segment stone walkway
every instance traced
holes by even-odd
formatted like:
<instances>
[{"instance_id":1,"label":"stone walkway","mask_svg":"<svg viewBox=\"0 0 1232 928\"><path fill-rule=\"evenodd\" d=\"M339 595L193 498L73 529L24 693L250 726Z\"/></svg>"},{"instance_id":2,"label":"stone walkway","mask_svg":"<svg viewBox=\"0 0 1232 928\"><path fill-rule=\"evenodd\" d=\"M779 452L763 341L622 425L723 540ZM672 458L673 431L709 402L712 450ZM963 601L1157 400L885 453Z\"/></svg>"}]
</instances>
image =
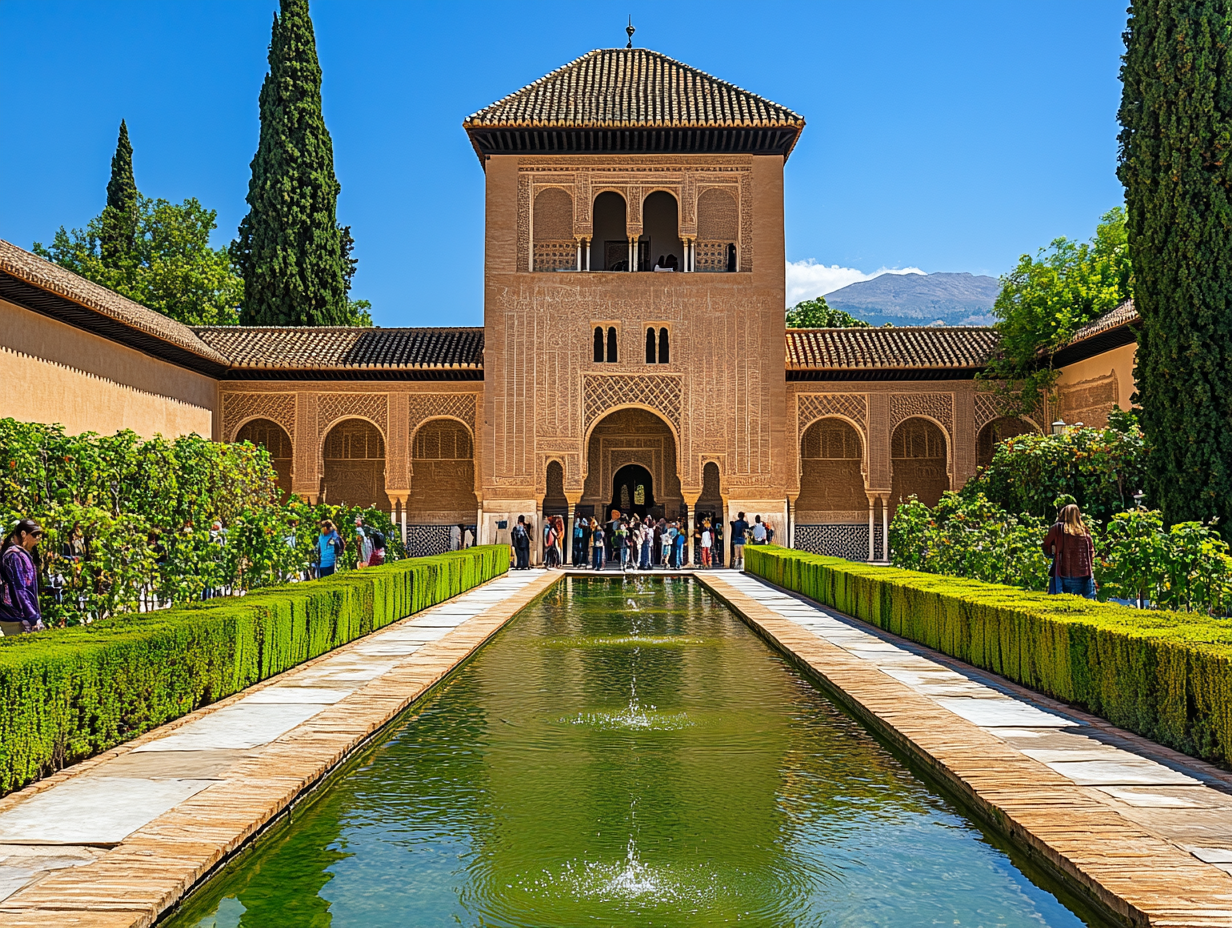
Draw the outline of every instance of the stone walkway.
<instances>
[{"instance_id":1,"label":"stone walkway","mask_svg":"<svg viewBox=\"0 0 1232 928\"><path fill-rule=\"evenodd\" d=\"M560 575L533 571L510 573L438 606L392 625L0 800L0 926L131 928L148 925L381 728L461 662Z\"/></svg>"},{"instance_id":2,"label":"stone walkway","mask_svg":"<svg viewBox=\"0 0 1232 928\"><path fill-rule=\"evenodd\" d=\"M992 822L1068 876L1074 888L1094 896L1133 924L1232 927L1232 776L970 667L740 573L722 569L697 576L788 653L806 664L841 693L839 698L867 722L959 790Z\"/></svg>"}]
</instances>

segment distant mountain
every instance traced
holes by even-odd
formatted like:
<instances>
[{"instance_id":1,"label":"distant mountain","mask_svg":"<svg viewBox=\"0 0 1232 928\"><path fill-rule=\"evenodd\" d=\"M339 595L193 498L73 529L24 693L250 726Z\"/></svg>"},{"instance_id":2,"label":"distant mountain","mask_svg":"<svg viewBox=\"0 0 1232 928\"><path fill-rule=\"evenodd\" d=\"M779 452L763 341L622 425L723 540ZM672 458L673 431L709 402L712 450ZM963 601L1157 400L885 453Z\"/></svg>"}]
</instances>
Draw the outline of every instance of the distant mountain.
<instances>
[{"instance_id":1,"label":"distant mountain","mask_svg":"<svg viewBox=\"0 0 1232 928\"><path fill-rule=\"evenodd\" d=\"M888 323L899 326L944 325L990 325L994 321L990 311L1000 290L1000 283L996 278L962 273L907 274L885 274L869 280L855 283L825 295L828 305L878 326Z\"/></svg>"}]
</instances>

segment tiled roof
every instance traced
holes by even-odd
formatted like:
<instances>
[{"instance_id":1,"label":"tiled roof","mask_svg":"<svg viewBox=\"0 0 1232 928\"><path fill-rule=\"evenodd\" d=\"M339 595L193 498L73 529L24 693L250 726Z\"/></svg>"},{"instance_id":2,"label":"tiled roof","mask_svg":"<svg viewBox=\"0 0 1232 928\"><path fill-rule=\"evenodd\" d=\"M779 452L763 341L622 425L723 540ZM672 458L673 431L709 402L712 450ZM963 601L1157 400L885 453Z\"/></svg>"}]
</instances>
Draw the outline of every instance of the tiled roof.
<instances>
[{"instance_id":1,"label":"tiled roof","mask_svg":"<svg viewBox=\"0 0 1232 928\"><path fill-rule=\"evenodd\" d=\"M114 337L126 328L162 341L215 364L227 364L227 359L201 340L191 328L161 313L152 310L6 241L0 239L0 271L38 290L63 298L68 304L61 302L56 305L77 312L70 304L75 304L120 327L111 326L106 334ZM69 314L50 308L44 310L54 317L65 317ZM77 325L80 319L62 318Z\"/></svg>"},{"instance_id":2,"label":"tiled roof","mask_svg":"<svg viewBox=\"0 0 1232 928\"><path fill-rule=\"evenodd\" d=\"M1073 345L1122 326L1138 322L1139 318L1132 299L1122 303L1115 308L1092 320L1077 330L1074 335L1067 344Z\"/></svg>"},{"instance_id":3,"label":"tiled roof","mask_svg":"<svg viewBox=\"0 0 1232 928\"><path fill-rule=\"evenodd\" d=\"M216 326L195 328L195 334L229 360L233 369L258 370L483 370L484 329L477 327L434 328L285 327Z\"/></svg>"},{"instance_id":4,"label":"tiled roof","mask_svg":"<svg viewBox=\"0 0 1232 928\"><path fill-rule=\"evenodd\" d=\"M786 362L788 371L878 371L942 369L975 369L983 366L993 356L998 340L995 330L985 327L933 327L788 329L786 335Z\"/></svg>"},{"instance_id":5,"label":"tiled roof","mask_svg":"<svg viewBox=\"0 0 1232 928\"><path fill-rule=\"evenodd\" d=\"M569 128L621 126L803 128L804 118L786 108L649 49L596 49L470 116L463 124L466 129L485 127L556 127Z\"/></svg>"}]
</instances>

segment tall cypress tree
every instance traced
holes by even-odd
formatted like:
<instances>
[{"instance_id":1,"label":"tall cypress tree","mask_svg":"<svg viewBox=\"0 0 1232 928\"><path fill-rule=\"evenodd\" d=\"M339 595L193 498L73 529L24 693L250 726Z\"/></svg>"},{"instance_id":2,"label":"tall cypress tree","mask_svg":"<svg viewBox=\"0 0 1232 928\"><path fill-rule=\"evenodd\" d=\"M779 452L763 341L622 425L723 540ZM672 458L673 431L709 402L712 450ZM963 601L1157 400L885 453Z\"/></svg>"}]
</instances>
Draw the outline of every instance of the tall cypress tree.
<instances>
[{"instance_id":1,"label":"tall cypress tree","mask_svg":"<svg viewBox=\"0 0 1232 928\"><path fill-rule=\"evenodd\" d=\"M321 98L321 74L307 0L280 0L280 13L275 15L269 52L269 71L259 96L261 127L247 198L250 209L230 250L245 283L241 323L260 325L342 325L351 321L346 292L350 269L344 238L336 217L336 202L340 187L334 172L332 142L323 120Z\"/></svg>"},{"instance_id":2,"label":"tall cypress tree","mask_svg":"<svg viewBox=\"0 0 1232 928\"><path fill-rule=\"evenodd\" d=\"M1219 516L1226 532L1232 525L1232 205L1232 18L1226 0L1133 0L1123 60L1119 176L1125 187L1136 308L1142 319L1136 365L1140 420L1149 445L1148 502L1162 509L1171 523Z\"/></svg>"},{"instance_id":3,"label":"tall cypress tree","mask_svg":"<svg viewBox=\"0 0 1232 928\"><path fill-rule=\"evenodd\" d=\"M102 228L100 242L100 252L103 265L109 268L118 268L134 251L137 221L138 195L133 173L132 149L125 121L122 119L115 153L111 163L111 175L108 183L106 204L102 216Z\"/></svg>"}]
</instances>

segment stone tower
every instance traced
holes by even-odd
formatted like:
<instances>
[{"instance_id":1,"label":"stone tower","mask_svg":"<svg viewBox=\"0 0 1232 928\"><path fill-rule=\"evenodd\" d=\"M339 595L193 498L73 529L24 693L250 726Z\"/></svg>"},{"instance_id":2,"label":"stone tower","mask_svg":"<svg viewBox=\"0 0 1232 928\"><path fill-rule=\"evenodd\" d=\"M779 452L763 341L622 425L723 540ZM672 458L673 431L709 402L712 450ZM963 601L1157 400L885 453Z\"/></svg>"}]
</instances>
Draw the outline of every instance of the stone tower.
<instances>
[{"instance_id":1,"label":"stone tower","mask_svg":"<svg viewBox=\"0 0 1232 928\"><path fill-rule=\"evenodd\" d=\"M805 121L792 111L648 49L602 49L588 54L486 108L463 122L486 175L484 398L479 433L481 541L501 539L500 523L545 512L605 517L613 506L688 518L700 512L729 521L736 509L784 520L794 458L788 424L784 353L785 266L782 171Z\"/></svg>"}]
</instances>

